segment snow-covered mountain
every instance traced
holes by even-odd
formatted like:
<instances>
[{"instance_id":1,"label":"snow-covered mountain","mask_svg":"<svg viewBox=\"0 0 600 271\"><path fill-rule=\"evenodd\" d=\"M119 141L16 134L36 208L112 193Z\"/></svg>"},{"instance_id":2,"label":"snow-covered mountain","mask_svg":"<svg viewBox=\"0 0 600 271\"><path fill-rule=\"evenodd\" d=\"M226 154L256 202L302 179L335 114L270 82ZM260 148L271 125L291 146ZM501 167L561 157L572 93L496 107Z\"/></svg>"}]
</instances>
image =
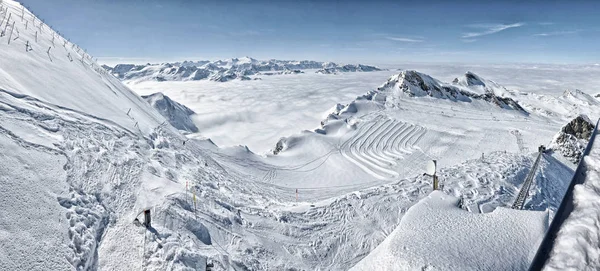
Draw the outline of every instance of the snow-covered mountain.
<instances>
[{"instance_id":1,"label":"snow-covered mountain","mask_svg":"<svg viewBox=\"0 0 600 271\"><path fill-rule=\"evenodd\" d=\"M317 70L316 73L327 74L334 74L342 72L363 72L380 71L382 70L374 66L362 65L363 64L352 65L350 64L341 66L334 63L329 62L324 64L322 69Z\"/></svg>"},{"instance_id":2,"label":"snow-covered mountain","mask_svg":"<svg viewBox=\"0 0 600 271\"><path fill-rule=\"evenodd\" d=\"M582 153L588 143L591 134L595 127L593 122L585 115L580 115L564 126L561 129L554 137L549 147L558 152L571 161L576 164L579 162Z\"/></svg>"},{"instance_id":3,"label":"snow-covered mountain","mask_svg":"<svg viewBox=\"0 0 600 271\"><path fill-rule=\"evenodd\" d=\"M18 36L0 35L0 218L0 270L204 270L209 262L218 270L346 270L353 267L391 235L406 215L412 222L427 206L407 211L431 193L431 179L423 175L423 165L436 158L443 192L432 194L441 198L449 194L461 199L469 216L484 215L511 204L533 160L531 153L522 150L512 131L520 129L523 143L531 149L551 138L560 122L541 114L527 114L510 102L513 96L475 92L482 84L450 85L414 71L394 76L381 87L344 106L335 106L333 118L316 131L304 131L287 139L278 155L256 155L243 147L219 148L209 140L185 137L174 125L188 122L190 111L160 94L150 95L147 102L100 66L78 46L65 39L14 0L2 0L0 6L1 26L16 25ZM184 80L191 78L214 78L213 69L221 69L216 74L241 76L261 69L254 59L245 58L206 63L200 62L158 65L120 65L112 70L120 77L155 80ZM572 170L550 156L545 156L531 196L524 208L528 210L554 210ZM532 241L520 238L519 249L510 249L518 258L501 257L506 251L506 244L494 239L467 240L459 244L482 244L499 255L498 269L512 270L531 253ZM593 112L596 105L584 102L584 95L574 94L560 98ZM316 64L312 62L290 62L284 65L270 67L268 71L296 70ZM151 213L152 221L146 228L137 223L143 210ZM519 233L530 238L541 230L529 228ZM414 260L410 266L417 270L432 267ZM445 215L438 225L461 222ZM517 216L502 216L491 226L502 227L503 221ZM454 243L437 239L438 249ZM447 259L461 249L453 249L439 259ZM319 68L332 68L333 63L319 63ZM465 257L490 255L463 253Z\"/></svg>"},{"instance_id":4,"label":"snow-covered mountain","mask_svg":"<svg viewBox=\"0 0 600 271\"><path fill-rule=\"evenodd\" d=\"M209 80L223 82L236 79L245 80L250 80L248 76L262 74L268 75L281 74L293 74L302 73L303 70L318 69L317 73L357 72L380 71L377 67L365 65L340 65L330 62L277 60L273 59L265 61L261 61L247 57L224 60L210 61L188 61L172 63L138 65L128 64L119 64L113 67L102 66L108 71L123 81L131 81L135 82L146 81L178 81Z\"/></svg>"},{"instance_id":5,"label":"snow-covered mountain","mask_svg":"<svg viewBox=\"0 0 600 271\"><path fill-rule=\"evenodd\" d=\"M443 83L440 81L425 74L412 70L405 70L398 74L390 77L386 82L376 89L371 91L345 106L338 105L331 112L327 119L339 119L343 115L347 113L353 114L357 112L357 106L382 106L386 108L402 108L404 100L408 98L420 98L427 97L446 100L454 102L469 103L476 101L480 101L499 108L504 109L513 110L522 114L527 115L527 111L521 107L517 101L510 97L498 96L499 90L503 90L501 94L511 93L504 88L490 81L485 80L468 71L463 78L454 80L454 84ZM327 123L326 119L322 124Z\"/></svg>"},{"instance_id":6,"label":"snow-covered mountain","mask_svg":"<svg viewBox=\"0 0 600 271\"><path fill-rule=\"evenodd\" d=\"M155 93L150 95L142 96L146 101L164 117L165 117L172 126L180 130L193 133L198 132L198 129L191 119L190 117L196 113L184 105L174 101L162 93Z\"/></svg>"},{"instance_id":7,"label":"snow-covered mountain","mask_svg":"<svg viewBox=\"0 0 600 271\"><path fill-rule=\"evenodd\" d=\"M514 94L514 92L510 91L504 87L493 81L485 79L479 76L472 72L468 71L462 76L454 79L452 82L455 85L464 87L468 88L472 92L479 94L484 94L489 93L498 96L508 96Z\"/></svg>"}]
</instances>

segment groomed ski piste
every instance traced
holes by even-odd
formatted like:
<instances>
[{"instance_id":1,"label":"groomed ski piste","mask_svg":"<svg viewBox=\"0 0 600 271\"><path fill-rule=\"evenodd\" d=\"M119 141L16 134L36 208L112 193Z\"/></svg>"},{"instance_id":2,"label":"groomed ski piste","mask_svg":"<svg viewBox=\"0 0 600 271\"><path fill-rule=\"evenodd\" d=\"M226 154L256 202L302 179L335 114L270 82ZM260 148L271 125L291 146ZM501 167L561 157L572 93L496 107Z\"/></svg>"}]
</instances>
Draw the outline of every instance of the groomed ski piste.
<instances>
[{"instance_id":1,"label":"groomed ski piste","mask_svg":"<svg viewBox=\"0 0 600 271\"><path fill-rule=\"evenodd\" d=\"M479 86L445 84L415 71L403 71L349 104L336 106L321 128L282 138L278 154L258 155L243 147L220 148L208 139L188 139L139 96L101 68L85 51L62 37L15 1L0 1L3 35L0 39L0 208L0 270L202 270L211 262L216 270L342 270L368 265L369 254L385 241L428 209L411 209L415 204L426 205L429 198L441 199L430 214L440 215L453 204L453 197L461 200L465 217L488 216L515 221L493 225L510 233L520 217L530 217L536 223L524 231L539 233L560 202L573 170L561 157L544 155L523 211L506 210L513 202L535 158L537 146L548 143L561 126L581 112L598 118L597 102L580 93L552 98L556 106L544 109L553 114L539 114L529 109L546 103L530 94L493 94L523 103L523 111L497 98L485 98ZM476 263L502 271L526 265L528 254L513 259L508 251L536 252L535 235L509 246L506 239L485 238L489 251L495 251L494 257L504 259L488 266L490 255L474 250L469 261L452 264L478 270ZM423 176L426 163L434 158L439 164L438 174L444 189L432 193L431 177ZM413 261L389 269L446 268L417 258ZM143 210L152 210L152 224L147 229L133 222ZM451 227L439 229L449 236L462 230L450 214L441 217ZM435 246L454 241L450 238L440 238ZM426 244L431 239L421 240L413 237L409 242ZM482 240L472 240L461 245L481 244ZM442 89L439 95L426 90Z\"/></svg>"}]
</instances>

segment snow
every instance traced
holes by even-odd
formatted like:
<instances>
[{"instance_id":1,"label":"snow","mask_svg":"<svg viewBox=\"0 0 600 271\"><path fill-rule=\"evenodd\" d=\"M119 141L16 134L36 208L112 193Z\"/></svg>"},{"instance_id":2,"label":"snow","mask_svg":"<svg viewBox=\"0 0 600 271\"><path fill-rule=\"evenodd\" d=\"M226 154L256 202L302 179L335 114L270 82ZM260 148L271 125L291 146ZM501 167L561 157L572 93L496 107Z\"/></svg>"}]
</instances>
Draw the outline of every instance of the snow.
<instances>
[{"instance_id":1,"label":"snow","mask_svg":"<svg viewBox=\"0 0 600 271\"><path fill-rule=\"evenodd\" d=\"M193 110L196 114L193 118L203 137L210 138L220 147L229 147L246 144L253 152L260 153L269 152L281 137L295 134L303 130L316 128L332 106L340 102L348 102L384 81L394 72L388 71L364 73L345 73L338 76L327 76L311 73L280 76L263 76L262 80L248 81L231 81L226 84L208 81L198 81L176 82L178 81L130 83L126 84L139 95L147 95L158 92L162 92L169 97Z\"/></svg>"},{"instance_id":2,"label":"snow","mask_svg":"<svg viewBox=\"0 0 600 271\"><path fill-rule=\"evenodd\" d=\"M273 59L266 61L261 61L248 57L242 58L234 58L226 60L208 61L188 61L171 63L136 65L132 64L118 64L111 68L111 67L104 65L102 67L117 77L130 83L137 83L147 81L192 81L208 79L212 81L223 82L228 82L235 79L246 80L251 80L249 76L263 74L267 75L280 74L289 74L300 73L304 70L321 69L315 72L324 74L342 72L364 72L381 71L377 67L359 64L340 65L333 63L326 63L314 61L300 61L278 60ZM260 79L257 76L253 79Z\"/></svg>"},{"instance_id":3,"label":"snow","mask_svg":"<svg viewBox=\"0 0 600 271\"><path fill-rule=\"evenodd\" d=\"M371 253L350 270L416 270L526 270L547 227L547 214L543 212L514 210L506 208L498 208L490 213L482 214L470 213L458 207L459 199L445 194L439 191L434 191L408 210L396 229Z\"/></svg>"},{"instance_id":4,"label":"snow","mask_svg":"<svg viewBox=\"0 0 600 271\"><path fill-rule=\"evenodd\" d=\"M548 142L573 114L586 113L593 119L598 117L598 108L584 94L593 78L579 85L579 76L572 77L569 88L586 90L558 97L564 90L526 92L530 84L516 91L508 87L511 99L529 104L527 114L483 99L444 99L434 95L411 96L386 90L372 95L395 72L345 73L334 76L312 73L266 76L262 80L221 83L206 81L129 83L140 94L164 93L197 113L193 120L201 132L184 135L148 103L97 64L79 48L52 31L26 10L21 22L21 6L14 1L4 0L2 6L8 8L21 35L7 44L8 36L0 37L0 253L0 270L202 270L207 262L214 263L216 270L246 269L251 270L346 270L358 263L393 232L413 205L431 192L431 180L422 174L427 161L437 159L444 193L463 198L469 212L494 216L499 207L510 206L534 157L531 151ZM546 155L524 208L528 210L555 210L572 170L557 157ZM145 209L152 210L152 228L136 226L134 219ZM529 108L542 108L547 101L557 101L544 108L554 115L543 114ZM484 83L488 75L472 68ZM290 65L314 65L310 62L289 61ZM278 141L282 147L277 155L271 154ZM494 82L523 83L497 79L492 72ZM182 67L209 64L186 62ZM452 86L429 75L442 86ZM28 40L34 51L24 50Z\"/></svg>"},{"instance_id":5,"label":"snow","mask_svg":"<svg viewBox=\"0 0 600 271\"><path fill-rule=\"evenodd\" d=\"M167 119L172 126L180 130L190 132L198 132L198 128L193 123L190 116L196 114L190 109L172 100L168 97L161 93L155 93L147 96L142 96L146 101L164 117Z\"/></svg>"},{"instance_id":6,"label":"snow","mask_svg":"<svg viewBox=\"0 0 600 271\"><path fill-rule=\"evenodd\" d=\"M544 270L596 270L600 268L600 218L599 214L600 206L600 148L598 147L600 143L600 137L596 136L588 156L584 156L583 162L586 169L584 183L575 185L573 192L573 210L563 224L557 235L551 254L545 265Z\"/></svg>"}]
</instances>

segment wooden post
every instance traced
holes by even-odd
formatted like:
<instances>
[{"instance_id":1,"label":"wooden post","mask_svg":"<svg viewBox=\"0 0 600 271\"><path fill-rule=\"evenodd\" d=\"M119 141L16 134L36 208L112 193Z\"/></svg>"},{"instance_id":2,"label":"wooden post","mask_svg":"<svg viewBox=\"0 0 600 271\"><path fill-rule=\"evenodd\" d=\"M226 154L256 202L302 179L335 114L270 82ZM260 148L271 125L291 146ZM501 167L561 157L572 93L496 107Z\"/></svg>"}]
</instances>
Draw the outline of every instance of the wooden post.
<instances>
[{"instance_id":1,"label":"wooden post","mask_svg":"<svg viewBox=\"0 0 600 271\"><path fill-rule=\"evenodd\" d=\"M14 20L11 28L11 32L10 35L8 39L8 44L10 44L11 39L14 28L14 22L15 24Z\"/></svg>"},{"instance_id":2,"label":"wooden post","mask_svg":"<svg viewBox=\"0 0 600 271\"><path fill-rule=\"evenodd\" d=\"M433 190L438 190L439 186L438 179L437 175L433 175Z\"/></svg>"},{"instance_id":3,"label":"wooden post","mask_svg":"<svg viewBox=\"0 0 600 271\"><path fill-rule=\"evenodd\" d=\"M196 214L196 199L195 190L193 193L194 210L194 214Z\"/></svg>"},{"instance_id":4,"label":"wooden post","mask_svg":"<svg viewBox=\"0 0 600 271\"><path fill-rule=\"evenodd\" d=\"M3 37L6 33L7 28L11 17L12 13L9 13L8 20L7 18L6 24L3 31L2 30L2 35Z\"/></svg>"},{"instance_id":5,"label":"wooden post","mask_svg":"<svg viewBox=\"0 0 600 271\"><path fill-rule=\"evenodd\" d=\"M151 213L150 209L146 209L148 210L144 210L144 226L149 227L151 227Z\"/></svg>"}]
</instances>

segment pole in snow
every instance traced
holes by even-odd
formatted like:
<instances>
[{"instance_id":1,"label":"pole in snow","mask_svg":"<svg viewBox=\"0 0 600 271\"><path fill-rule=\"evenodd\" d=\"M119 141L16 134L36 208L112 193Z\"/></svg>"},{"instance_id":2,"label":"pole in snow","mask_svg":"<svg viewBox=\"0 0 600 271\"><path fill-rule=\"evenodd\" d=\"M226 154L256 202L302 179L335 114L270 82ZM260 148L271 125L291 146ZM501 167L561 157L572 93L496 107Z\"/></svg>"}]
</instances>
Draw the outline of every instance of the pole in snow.
<instances>
[{"instance_id":1,"label":"pole in snow","mask_svg":"<svg viewBox=\"0 0 600 271\"><path fill-rule=\"evenodd\" d=\"M8 25L9 24L12 13L9 13L8 19L6 20L6 24L4 30L2 32L2 36L4 36L6 32Z\"/></svg>"},{"instance_id":2,"label":"pole in snow","mask_svg":"<svg viewBox=\"0 0 600 271\"><path fill-rule=\"evenodd\" d=\"M10 44L11 39L14 28L14 22L15 24L14 20L11 28L11 32L8 39L8 44Z\"/></svg>"},{"instance_id":3,"label":"pole in snow","mask_svg":"<svg viewBox=\"0 0 600 271\"><path fill-rule=\"evenodd\" d=\"M296 202L298 202L298 189L296 189Z\"/></svg>"},{"instance_id":4,"label":"pole in snow","mask_svg":"<svg viewBox=\"0 0 600 271\"><path fill-rule=\"evenodd\" d=\"M193 196L194 208L194 213L196 213L196 197L195 192L193 192Z\"/></svg>"},{"instance_id":5,"label":"pole in snow","mask_svg":"<svg viewBox=\"0 0 600 271\"><path fill-rule=\"evenodd\" d=\"M438 190L439 184L438 178L436 174L437 162L436 160L432 160L428 162L426 171L427 172L423 175L432 176L433 180L433 190Z\"/></svg>"},{"instance_id":6,"label":"pole in snow","mask_svg":"<svg viewBox=\"0 0 600 271\"><path fill-rule=\"evenodd\" d=\"M148 210L144 210L144 223L143 225L148 228L151 227L151 213L150 209L146 209Z\"/></svg>"}]
</instances>

